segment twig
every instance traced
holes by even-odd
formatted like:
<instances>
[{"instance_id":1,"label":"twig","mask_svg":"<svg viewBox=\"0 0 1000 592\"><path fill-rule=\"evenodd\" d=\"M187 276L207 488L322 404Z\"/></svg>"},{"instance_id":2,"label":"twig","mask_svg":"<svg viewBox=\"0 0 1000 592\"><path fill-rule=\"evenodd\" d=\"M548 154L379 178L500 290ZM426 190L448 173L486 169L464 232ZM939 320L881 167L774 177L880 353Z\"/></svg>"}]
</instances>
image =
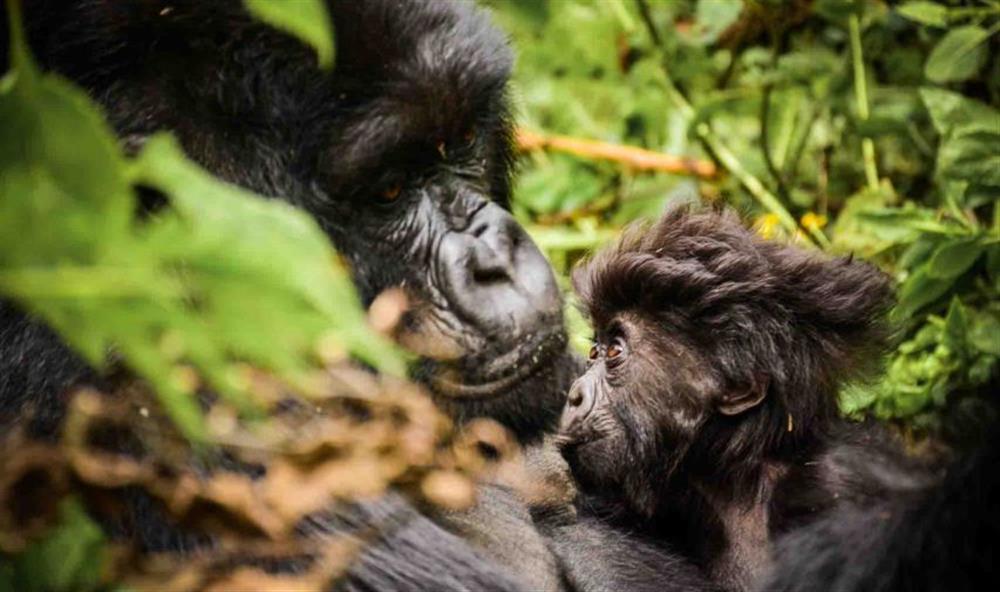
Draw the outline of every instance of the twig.
<instances>
[{"instance_id":1,"label":"twig","mask_svg":"<svg viewBox=\"0 0 1000 592\"><path fill-rule=\"evenodd\" d=\"M517 132L517 144L520 149L526 151L542 149L568 153L585 158L617 162L635 170L644 171L655 171L698 176L704 178L714 177L717 172L716 166L710 161L675 156L636 147L558 135L544 135L520 128Z\"/></svg>"},{"instance_id":2,"label":"twig","mask_svg":"<svg viewBox=\"0 0 1000 592\"><path fill-rule=\"evenodd\" d=\"M852 54L852 60L854 79L854 88L859 118L862 121L867 121L869 117L869 109L865 71L862 54L860 27L860 20L857 12L853 12L849 17L849 31ZM870 137L863 137L862 142L862 150L867 184L870 190L877 190L879 185L879 178L877 169L874 142Z\"/></svg>"}]
</instances>

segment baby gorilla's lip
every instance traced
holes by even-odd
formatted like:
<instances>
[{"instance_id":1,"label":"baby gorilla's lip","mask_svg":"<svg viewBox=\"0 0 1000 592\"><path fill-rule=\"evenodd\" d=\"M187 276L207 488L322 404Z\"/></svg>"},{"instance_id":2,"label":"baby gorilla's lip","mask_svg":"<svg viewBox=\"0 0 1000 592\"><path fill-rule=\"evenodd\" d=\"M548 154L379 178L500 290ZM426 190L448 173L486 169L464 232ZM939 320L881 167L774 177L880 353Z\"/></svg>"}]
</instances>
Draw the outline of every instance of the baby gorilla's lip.
<instances>
[{"instance_id":1,"label":"baby gorilla's lip","mask_svg":"<svg viewBox=\"0 0 1000 592\"><path fill-rule=\"evenodd\" d=\"M437 369L431 380L431 386L442 395L454 398L483 398L502 394L537 372L548 362L553 360L566 342L565 334L560 327L552 331L540 332L507 352L491 358L488 362L479 365L466 361L460 365L436 363Z\"/></svg>"},{"instance_id":2,"label":"baby gorilla's lip","mask_svg":"<svg viewBox=\"0 0 1000 592\"><path fill-rule=\"evenodd\" d=\"M598 442L606 437L606 435L594 433L584 436L563 430L557 433L553 440L555 446L564 456L585 446Z\"/></svg>"}]
</instances>

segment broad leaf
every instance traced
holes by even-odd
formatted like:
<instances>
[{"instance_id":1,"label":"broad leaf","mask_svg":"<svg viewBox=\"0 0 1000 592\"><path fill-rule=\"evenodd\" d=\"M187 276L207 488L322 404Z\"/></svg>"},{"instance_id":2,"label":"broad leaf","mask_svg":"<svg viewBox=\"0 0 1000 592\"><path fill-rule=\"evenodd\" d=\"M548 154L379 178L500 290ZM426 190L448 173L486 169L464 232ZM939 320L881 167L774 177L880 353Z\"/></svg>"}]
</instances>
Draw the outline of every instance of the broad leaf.
<instances>
[{"instance_id":1,"label":"broad leaf","mask_svg":"<svg viewBox=\"0 0 1000 592\"><path fill-rule=\"evenodd\" d=\"M930 87L922 87L919 92L922 99L930 115L935 128L942 136L966 134L980 132L1000 134L1000 110L973 99L951 91Z\"/></svg>"},{"instance_id":2,"label":"broad leaf","mask_svg":"<svg viewBox=\"0 0 1000 592\"><path fill-rule=\"evenodd\" d=\"M943 141L939 149L937 171L941 178L967 181L974 184L1000 187L1000 133L973 133L947 139Z\"/></svg>"},{"instance_id":3,"label":"broad leaf","mask_svg":"<svg viewBox=\"0 0 1000 592\"><path fill-rule=\"evenodd\" d=\"M969 342L980 351L1000 357L1000 319L996 314L988 313L981 313L975 317L975 321L971 326L968 337Z\"/></svg>"},{"instance_id":4,"label":"broad leaf","mask_svg":"<svg viewBox=\"0 0 1000 592\"><path fill-rule=\"evenodd\" d=\"M325 69L333 65L335 48L333 28L323 0L244 0L245 6L256 17L272 26L295 36L312 46L317 54L319 65Z\"/></svg>"},{"instance_id":5,"label":"broad leaf","mask_svg":"<svg viewBox=\"0 0 1000 592\"><path fill-rule=\"evenodd\" d=\"M893 314L898 318L909 318L922 308L934 302L948 291L954 283L954 278L942 279L931 277L928 271L928 265L924 265L916 270L904 283L900 290L899 300Z\"/></svg>"},{"instance_id":6,"label":"broad leaf","mask_svg":"<svg viewBox=\"0 0 1000 592\"><path fill-rule=\"evenodd\" d=\"M942 83L965 80L975 75L981 68L985 62L987 50L984 44L989 35L989 31L977 26L963 26L949 31L938 43L931 52L925 67L925 73L928 79L938 83Z\"/></svg>"},{"instance_id":7,"label":"broad leaf","mask_svg":"<svg viewBox=\"0 0 1000 592\"><path fill-rule=\"evenodd\" d=\"M903 16L909 19L928 26L943 27L947 26L948 22L948 8L938 3L924 0L919 0L907 2L895 10Z\"/></svg>"},{"instance_id":8,"label":"broad leaf","mask_svg":"<svg viewBox=\"0 0 1000 592\"><path fill-rule=\"evenodd\" d=\"M945 320L945 324L942 343L943 343L954 352L960 352L965 350L966 346L966 338L969 326L967 313L965 308L957 296L953 296Z\"/></svg>"},{"instance_id":9,"label":"broad leaf","mask_svg":"<svg viewBox=\"0 0 1000 592\"><path fill-rule=\"evenodd\" d=\"M947 242L939 247L929 261L927 268L929 277L939 279L954 278L961 275L970 268L984 251L984 247L977 238Z\"/></svg>"}]
</instances>

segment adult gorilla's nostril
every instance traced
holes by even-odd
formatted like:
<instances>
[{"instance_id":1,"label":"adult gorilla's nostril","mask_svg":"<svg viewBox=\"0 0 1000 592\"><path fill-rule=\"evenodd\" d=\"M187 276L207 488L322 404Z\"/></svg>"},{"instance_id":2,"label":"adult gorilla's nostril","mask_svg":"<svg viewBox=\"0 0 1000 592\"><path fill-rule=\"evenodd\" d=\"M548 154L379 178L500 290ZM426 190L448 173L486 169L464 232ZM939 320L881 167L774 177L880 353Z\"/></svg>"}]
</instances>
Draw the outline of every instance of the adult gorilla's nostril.
<instances>
[{"instance_id":1,"label":"adult gorilla's nostril","mask_svg":"<svg viewBox=\"0 0 1000 592\"><path fill-rule=\"evenodd\" d=\"M502 210L498 212L493 208L485 208L478 213L477 218L468 231L474 239L470 261L473 281L478 284L490 284L502 282L511 282L514 278L513 262L514 258L514 243L511 236L511 230L508 218Z\"/></svg>"}]
</instances>

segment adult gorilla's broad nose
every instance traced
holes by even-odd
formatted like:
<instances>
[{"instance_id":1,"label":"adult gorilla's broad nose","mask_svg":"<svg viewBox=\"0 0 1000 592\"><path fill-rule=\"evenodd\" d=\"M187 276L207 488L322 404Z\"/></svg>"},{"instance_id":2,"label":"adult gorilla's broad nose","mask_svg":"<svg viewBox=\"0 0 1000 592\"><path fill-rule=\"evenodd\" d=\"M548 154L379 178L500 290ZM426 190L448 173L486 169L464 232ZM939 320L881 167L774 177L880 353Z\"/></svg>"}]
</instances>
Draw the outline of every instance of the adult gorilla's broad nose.
<instances>
[{"instance_id":1,"label":"adult gorilla's broad nose","mask_svg":"<svg viewBox=\"0 0 1000 592\"><path fill-rule=\"evenodd\" d=\"M458 266L450 279L453 302L473 323L498 344L516 344L520 341L551 330L554 324L560 326L561 301L557 285L550 266L536 246L508 212L494 203L488 203L477 212L468 226L455 237L453 254L464 264Z\"/></svg>"},{"instance_id":2,"label":"adult gorilla's broad nose","mask_svg":"<svg viewBox=\"0 0 1000 592\"><path fill-rule=\"evenodd\" d=\"M520 241L522 231L508 214L499 208L494 207L485 212L480 212L470 230L470 234L477 239L473 244L471 255L469 260L473 283L487 285L498 282L513 282L516 275L514 267L515 251Z\"/></svg>"}]
</instances>

